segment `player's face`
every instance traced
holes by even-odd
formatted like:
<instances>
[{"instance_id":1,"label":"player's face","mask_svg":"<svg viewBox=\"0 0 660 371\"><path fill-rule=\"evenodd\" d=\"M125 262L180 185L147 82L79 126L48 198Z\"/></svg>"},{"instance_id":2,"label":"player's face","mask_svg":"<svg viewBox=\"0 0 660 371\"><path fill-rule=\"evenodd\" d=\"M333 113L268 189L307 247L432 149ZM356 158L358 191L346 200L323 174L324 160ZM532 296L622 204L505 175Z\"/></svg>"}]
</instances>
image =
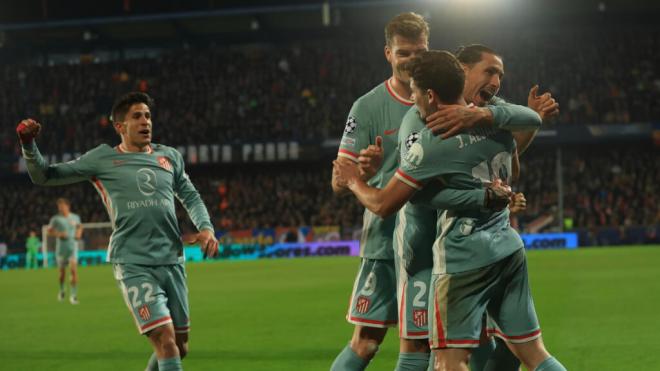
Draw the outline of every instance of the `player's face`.
<instances>
[{"instance_id":1,"label":"player's face","mask_svg":"<svg viewBox=\"0 0 660 371\"><path fill-rule=\"evenodd\" d=\"M421 37L418 39L410 39L397 35L395 35L390 45L385 46L385 56L392 67L393 75L395 78L403 83L408 84L410 79L408 74L405 70L405 64L421 53L428 50L428 41L427 37Z\"/></svg>"},{"instance_id":2,"label":"player's face","mask_svg":"<svg viewBox=\"0 0 660 371\"><path fill-rule=\"evenodd\" d=\"M59 213L64 214L68 214L70 210L70 205L65 202L58 202L57 205Z\"/></svg>"},{"instance_id":3,"label":"player's face","mask_svg":"<svg viewBox=\"0 0 660 371\"><path fill-rule=\"evenodd\" d=\"M494 54L486 53L482 53L482 60L471 66L463 65L466 76L464 92L464 97L468 103L473 103L477 106L483 106L487 104L493 96L497 94L500 88L501 81L504 76L504 71L502 59Z\"/></svg>"},{"instance_id":4,"label":"player's face","mask_svg":"<svg viewBox=\"0 0 660 371\"><path fill-rule=\"evenodd\" d=\"M119 123L118 129L122 137L126 138L127 142L140 148L150 144L152 137L152 127L151 114L148 106L143 103L138 103L131 106L125 117L124 122Z\"/></svg>"},{"instance_id":5,"label":"player's face","mask_svg":"<svg viewBox=\"0 0 660 371\"><path fill-rule=\"evenodd\" d=\"M429 90L424 90L418 87L415 83L414 79L410 79L410 85L412 93L411 98L414 102L420 114L420 118L425 119L429 115L436 110L432 110L432 106L430 100L432 99L432 95Z\"/></svg>"}]
</instances>

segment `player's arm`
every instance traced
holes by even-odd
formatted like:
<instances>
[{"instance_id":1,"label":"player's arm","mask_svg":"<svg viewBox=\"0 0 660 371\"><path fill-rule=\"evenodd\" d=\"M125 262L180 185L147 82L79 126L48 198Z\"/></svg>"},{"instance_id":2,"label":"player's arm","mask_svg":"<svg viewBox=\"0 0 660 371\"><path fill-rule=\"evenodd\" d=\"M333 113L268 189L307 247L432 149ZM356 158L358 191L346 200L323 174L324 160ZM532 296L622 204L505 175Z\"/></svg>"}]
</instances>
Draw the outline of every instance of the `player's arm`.
<instances>
[{"instance_id":1,"label":"player's arm","mask_svg":"<svg viewBox=\"0 0 660 371\"><path fill-rule=\"evenodd\" d=\"M88 180L93 174L93 169L89 166L88 155L84 155L78 159L64 163L52 164L48 164L39 151L34 140L40 131L41 125L34 120L28 119L19 123L16 130L21 142L23 156L26 162L28 173L33 183L38 185L53 186L70 184Z\"/></svg>"},{"instance_id":2,"label":"player's arm","mask_svg":"<svg viewBox=\"0 0 660 371\"><path fill-rule=\"evenodd\" d=\"M336 161L348 166L354 166L358 170L361 177L365 182L375 174L374 170L374 166L369 166L369 163L372 159L371 155L375 147L372 145L377 144L378 138L372 138L370 131L372 124L369 110L363 101L357 100L352 106L347 119L338 152ZM344 185L344 182L339 181L333 167L332 182L332 188L334 193L339 195L351 193ZM377 164L379 168L381 164Z\"/></svg>"},{"instance_id":3,"label":"player's arm","mask_svg":"<svg viewBox=\"0 0 660 371\"><path fill-rule=\"evenodd\" d=\"M496 105L490 105L486 107L467 106L459 105L449 105L441 106L439 110L427 117L427 127L432 130L434 134L439 135L444 139L448 138L466 130L476 127L493 127L509 131L525 131L536 130L540 127L542 122L540 116L533 110L528 107L507 103L502 100L498 100Z\"/></svg>"},{"instance_id":4,"label":"player's arm","mask_svg":"<svg viewBox=\"0 0 660 371\"><path fill-rule=\"evenodd\" d=\"M183 205L196 228L200 232L188 238L186 242L191 243L199 242L205 256L212 257L218 254L218 242L215 236L214 228L207 210L203 202L199 193L190 180L186 172L183 158L179 152L175 150L174 183L174 191L175 195Z\"/></svg>"},{"instance_id":5,"label":"player's arm","mask_svg":"<svg viewBox=\"0 0 660 371\"><path fill-rule=\"evenodd\" d=\"M359 172L355 166L350 166L335 160L334 165L339 181L355 195L363 206L380 217L385 218L395 213L414 195L417 190L405 183L394 177L382 189L371 187L360 177Z\"/></svg>"},{"instance_id":6,"label":"player's arm","mask_svg":"<svg viewBox=\"0 0 660 371\"><path fill-rule=\"evenodd\" d=\"M541 95L537 95L539 86L535 85L530 90L528 97L528 107L538 113L543 123L546 122L551 118L559 115L559 103L554 100L549 92L547 92ZM513 133L516 142L518 154L522 155L529 146L537 134L538 130L526 131Z\"/></svg>"},{"instance_id":7,"label":"player's arm","mask_svg":"<svg viewBox=\"0 0 660 371\"><path fill-rule=\"evenodd\" d=\"M502 184L498 183L492 183L485 188L467 190L446 188L441 185L439 181L435 180L428 183L422 190L418 191L410 201L413 204L423 206L434 209L462 211L501 210L508 205L512 195L509 188Z\"/></svg>"}]
</instances>

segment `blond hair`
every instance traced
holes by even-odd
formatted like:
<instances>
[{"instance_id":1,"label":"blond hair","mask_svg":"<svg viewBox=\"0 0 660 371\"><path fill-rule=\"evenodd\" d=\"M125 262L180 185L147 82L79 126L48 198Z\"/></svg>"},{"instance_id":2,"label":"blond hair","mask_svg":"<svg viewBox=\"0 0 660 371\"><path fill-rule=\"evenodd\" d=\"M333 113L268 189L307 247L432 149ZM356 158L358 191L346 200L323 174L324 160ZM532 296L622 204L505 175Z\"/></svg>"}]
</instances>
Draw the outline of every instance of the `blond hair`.
<instances>
[{"instance_id":1,"label":"blond hair","mask_svg":"<svg viewBox=\"0 0 660 371\"><path fill-rule=\"evenodd\" d=\"M428 38L429 34L429 26L425 19L419 14L412 12L406 12L398 15L391 19L387 24L385 28L385 37L386 45L391 45L395 35L398 35L408 39L418 39L422 37Z\"/></svg>"}]
</instances>

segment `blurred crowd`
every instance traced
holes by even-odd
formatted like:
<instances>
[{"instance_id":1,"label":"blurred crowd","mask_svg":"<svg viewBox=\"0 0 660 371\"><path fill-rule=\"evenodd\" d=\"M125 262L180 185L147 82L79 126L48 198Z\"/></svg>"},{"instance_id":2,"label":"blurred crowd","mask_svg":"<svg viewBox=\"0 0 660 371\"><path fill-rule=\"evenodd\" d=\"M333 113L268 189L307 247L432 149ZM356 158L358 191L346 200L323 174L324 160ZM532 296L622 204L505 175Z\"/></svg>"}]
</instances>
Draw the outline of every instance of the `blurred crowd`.
<instances>
[{"instance_id":1,"label":"blurred crowd","mask_svg":"<svg viewBox=\"0 0 660 371\"><path fill-rule=\"evenodd\" d=\"M361 225L363 209L353 197L333 196L330 186L330 170L328 162L305 166L277 165L266 167L246 166L239 168L229 168L213 172L191 169L190 175L208 208L216 230L236 230L260 228L337 225L346 231ZM660 183L660 163L657 149L643 146L638 148L603 146L589 149L567 148L562 151L562 171L564 190L564 218L562 222L566 230L591 228L660 225L660 201L657 190ZM80 184L64 187L37 187L24 180L0 184L0 242L7 242L12 249L21 248L30 230L38 231L56 211L55 198L66 197L72 201L72 210L79 214L84 222L108 221L107 215L94 188L89 184ZM558 195L555 148L534 145L521 157L521 179L513 188L526 194L528 210L513 217L513 224L523 231L550 231L558 229ZM194 229L180 204L177 211L182 230L188 232Z\"/></svg>"},{"instance_id":2,"label":"blurred crowd","mask_svg":"<svg viewBox=\"0 0 660 371\"><path fill-rule=\"evenodd\" d=\"M131 90L149 92L156 99L154 140L170 145L295 140L302 142L316 142L340 137L347 113L353 101L389 75L388 65L383 57L381 40L331 40L314 42L230 47L211 45L164 51L153 56L97 63L90 62L71 65L38 66L23 64L0 64L0 122L11 125L26 117L34 117L44 124L44 134L38 143L47 153L82 152L102 142L116 143L117 137L108 118L114 98ZM513 102L524 104L530 87L538 82L542 91L551 91L561 106L561 115L555 120L555 124L589 124L646 122L660 119L660 53L660 31L634 30L557 29L521 35L503 31L482 36L462 36L440 33L432 37L432 47L454 50L458 42L483 42L498 50L504 59L506 75L499 95ZM0 154L17 153L15 137L9 129L0 133Z\"/></svg>"}]
</instances>

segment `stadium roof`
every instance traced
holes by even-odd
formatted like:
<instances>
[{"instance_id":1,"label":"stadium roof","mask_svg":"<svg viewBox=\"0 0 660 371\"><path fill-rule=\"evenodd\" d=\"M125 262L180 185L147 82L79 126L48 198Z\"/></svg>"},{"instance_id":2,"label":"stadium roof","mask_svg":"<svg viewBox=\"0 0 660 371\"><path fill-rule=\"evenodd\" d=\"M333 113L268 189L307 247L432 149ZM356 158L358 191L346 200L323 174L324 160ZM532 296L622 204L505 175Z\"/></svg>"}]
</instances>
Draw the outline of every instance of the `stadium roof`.
<instances>
[{"instance_id":1,"label":"stadium roof","mask_svg":"<svg viewBox=\"0 0 660 371\"><path fill-rule=\"evenodd\" d=\"M305 36L321 33L330 28L340 29L345 26L367 26L378 31L388 18L400 11L415 10L426 15L437 14L447 15L447 8L462 8L474 12L480 11L488 18L495 8L503 14L525 11L527 15L518 20L542 14L547 23L549 17L584 17L616 14L617 19L625 18L625 14L633 14L630 18L636 22L644 21L641 13L653 23L660 9L660 1L597 0L577 1L541 0L532 2L521 0L499 0L495 1L467 0L425 0L419 1L389 0L385 1L351 0L318 1L288 0L286 4L276 0L246 1L192 0L99 0L93 1L71 0L24 0L0 3L0 47L41 49L87 45L102 46L124 46L149 40L172 42L210 37L230 42L275 37L279 34ZM491 9L485 6L496 6Z\"/></svg>"}]
</instances>

